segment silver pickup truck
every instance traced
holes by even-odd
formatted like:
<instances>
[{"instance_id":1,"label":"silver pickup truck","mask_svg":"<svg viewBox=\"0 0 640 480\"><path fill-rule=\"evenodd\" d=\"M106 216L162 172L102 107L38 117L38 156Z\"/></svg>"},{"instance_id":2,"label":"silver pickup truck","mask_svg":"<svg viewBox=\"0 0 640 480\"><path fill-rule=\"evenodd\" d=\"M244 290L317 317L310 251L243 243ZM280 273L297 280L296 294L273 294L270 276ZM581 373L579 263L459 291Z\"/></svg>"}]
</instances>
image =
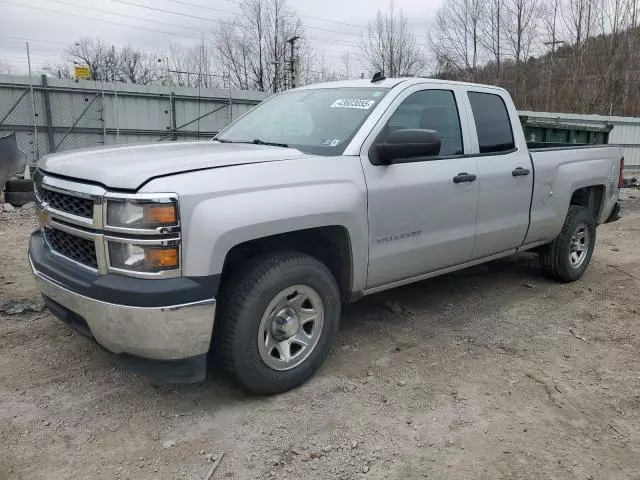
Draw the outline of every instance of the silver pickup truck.
<instances>
[{"instance_id":1,"label":"silver pickup truck","mask_svg":"<svg viewBox=\"0 0 640 480\"><path fill-rule=\"evenodd\" d=\"M618 147L600 146L528 150L514 104L506 91L496 87L415 78L373 79L308 86L271 97L218 134L214 141L151 144L84 150L51 155L40 160L35 180L41 228L30 237L29 261L50 311L103 346L118 364L162 382L189 382L203 380L210 357L248 391L266 395L291 389L309 378L326 357L339 324L342 304L381 291L528 250L539 252L543 270L561 283L578 280L588 267L595 244L597 225L618 218L617 204L623 161Z\"/></svg>"}]
</instances>

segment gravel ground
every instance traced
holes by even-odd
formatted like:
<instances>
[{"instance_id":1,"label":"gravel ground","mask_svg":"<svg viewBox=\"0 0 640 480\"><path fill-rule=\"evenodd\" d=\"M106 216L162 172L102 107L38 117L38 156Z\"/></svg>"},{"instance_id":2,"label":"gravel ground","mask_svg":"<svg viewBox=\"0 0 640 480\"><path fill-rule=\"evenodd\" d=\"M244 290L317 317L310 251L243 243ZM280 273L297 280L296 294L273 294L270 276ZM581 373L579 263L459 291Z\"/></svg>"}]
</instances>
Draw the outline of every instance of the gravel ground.
<instances>
[{"instance_id":1,"label":"gravel ground","mask_svg":"<svg viewBox=\"0 0 640 480\"><path fill-rule=\"evenodd\" d=\"M365 479L640 479L640 287L640 190L624 190L624 219L598 229L598 243L592 264L581 281L563 286L541 277L534 254L523 255L372 296L347 308L335 346L325 364L309 382L292 392L264 399L246 395L214 372L203 385L158 386L110 365L106 353L45 312L0 313L0 479L206 479L215 459L225 452L212 478ZM27 238L35 223L32 209L0 214L0 305L17 300L38 300L26 261Z\"/></svg>"}]
</instances>

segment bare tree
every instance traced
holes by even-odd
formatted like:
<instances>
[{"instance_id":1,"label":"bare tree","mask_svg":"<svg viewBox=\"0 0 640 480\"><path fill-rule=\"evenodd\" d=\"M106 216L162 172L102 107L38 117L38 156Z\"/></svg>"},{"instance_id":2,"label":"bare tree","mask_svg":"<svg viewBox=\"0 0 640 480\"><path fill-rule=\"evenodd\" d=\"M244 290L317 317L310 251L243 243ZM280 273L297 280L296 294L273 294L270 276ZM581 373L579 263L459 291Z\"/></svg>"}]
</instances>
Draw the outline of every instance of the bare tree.
<instances>
[{"instance_id":1,"label":"bare tree","mask_svg":"<svg viewBox=\"0 0 640 480\"><path fill-rule=\"evenodd\" d=\"M627 50L629 58L625 65L625 69L623 85L622 109L626 112L629 104L629 97L630 77L632 65L635 64L637 56L636 52L637 38L636 31L638 24L638 19L640 11L638 0L629 0L628 9L628 29L625 33L625 38Z\"/></svg>"},{"instance_id":2,"label":"bare tree","mask_svg":"<svg viewBox=\"0 0 640 480\"><path fill-rule=\"evenodd\" d=\"M395 4L391 1L388 9L384 14L379 10L376 16L368 25L367 32L362 39L360 48L368 67L372 71L379 71L390 77L407 76L419 74L424 67L423 53L417 44L414 33L409 25L407 16L402 9L396 11Z\"/></svg>"},{"instance_id":3,"label":"bare tree","mask_svg":"<svg viewBox=\"0 0 640 480\"><path fill-rule=\"evenodd\" d=\"M57 63L46 63L43 67L43 71L47 74L55 78L62 79L74 79L74 73L68 63L59 62Z\"/></svg>"},{"instance_id":4,"label":"bare tree","mask_svg":"<svg viewBox=\"0 0 640 480\"><path fill-rule=\"evenodd\" d=\"M117 69L116 64L116 59L112 52L105 44L102 40L83 37L72 45L66 51L67 62L77 65L88 67L90 74L90 79L98 81L105 80L114 81Z\"/></svg>"},{"instance_id":5,"label":"bare tree","mask_svg":"<svg viewBox=\"0 0 640 480\"><path fill-rule=\"evenodd\" d=\"M553 94L553 90L556 85L556 79L554 75L556 68L556 52L557 46L564 43L561 30L560 19L561 0L547 0L541 8L543 21L544 39L543 44L548 47L548 54L546 60L546 78L545 80L547 93L544 105L545 110L549 111L554 109L554 105L552 102Z\"/></svg>"},{"instance_id":6,"label":"bare tree","mask_svg":"<svg viewBox=\"0 0 640 480\"><path fill-rule=\"evenodd\" d=\"M286 86L288 59L288 47L287 40L294 37L303 37L303 27L299 17L288 5L285 0L244 0L240 3L241 15L232 22L221 24L215 32L217 57L223 65L225 70L230 71L234 83L244 88L254 88L260 91L268 91L277 92Z\"/></svg>"},{"instance_id":7,"label":"bare tree","mask_svg":"<svg viewBox=\"0 0 640 480\"><path fill-rule=\"evenodd\" d=\"M217 68L219 64L216 57L214 45L202 38L199 43L186 48L179 45L170 45L165 77L165 83L171 84L179 86L208 88L221 87L226 83L225 79L226 75Z\"/></svg>"},{"instance_id":8,"label":"bare tree","mask_svg":"<svg viewBox=\"0 0 640 480\"><path fill-rule=\"evenodd\" d=\"M162 75L158 64L162 61L155 55L151 55L144 51L127 46L118 52L118 61L120 80L130 83L146 85L155 82Z\"/></svg>"},{"instance_id":9,"label":"bare tree","mask_svg":"<svg viewBox=\"0 0 640 480\"><path fill-rule=\"evenodd\" d=\"M527 80L522 71L523 70L522 63L527 61L538 38L539 33L540 9L540 5L539 0L505 0L505 29L507 45L511 55L515 62L515 83L513 86L513 92L514 96L526 103L527 89Z\"/></svg>"},{"instance_id":10,"label":"bare tree","mask_svg":"<svg viewBox=\"0 0 640 480\"><path fill-rule=\"evenodd\" d=\"M579 49L583 43L587 41L592 34L595 26L595 15L593 11L593 0L568 0L561 6L562 18L565 24L567 34L570 41Z\"/></svg>"},{"instance_id":11,"label":"bare tree","mask_svg":"<svg viewBox=\"0 0 640 480\"><path fill-rule=\"evenodd\" d=\"M347 49L343 54L341 58L341 63L340 74L341 78L348 79L352 79L355 72L355 68L353 64L354 59L350 49Z\"/></svg>"},{"instance_id":12,"label":"bare tree","mask_svg":"<svg viewBox=\"0 0 640 480\"><path fill-rule=\"evenodd\" d=\"M73 70L75 66L83 66L89 68L89 79L97 81L113 81L144 84L154 83L160 76L160 69L158 63L158 56L133 47L129 45L120 49L107 46L103 40L84 37L66 49L64 62L46 64L43 70L47 73L58 78L74 78Z\"/></svg>"},{"instance_id":13,"label":"bare tree","mask_svg":"<svg viewBox=\"0 0 640 480\"><path fill-rule=\"evenodd\" d=\"M504 46L503 42L504 32L504 14L505 16L504 0L486 0L482 13L480 25L481 34L480 39L480 43L490 56L491 60L495 67L495 83L501 85L502 69L502 65L504 53ZM558 2L561 0L553 0Z\"/></svg>"},{"instance_id":14,"label":"bare tree","mask_svg":"<svg viewBox=\"0 0 640 480\"><path fill-rule=\"evenodd\" d=\"M451 66L458 72L464 72L464 80L474 81L478 64L481 44L480 34L484 8L483 0L447 0L436 13L435 24L430 36L430 43L438 64Z\"/></svg>"},{"instance_id":15,"label":"bare tree","mask_svg":"<svg viewBox=\"0 0 640 480\"><path fill-rule=\"evenodd\" d=\"M251 49L248 41L244 36L245 32L242 28L239 32L237 22L226 22L220 24L220 27L214 33L217 58L229 76L233 87L244 90L248 90L252 84L251 80L250 59Z\"/></svg>"}]
</instances>

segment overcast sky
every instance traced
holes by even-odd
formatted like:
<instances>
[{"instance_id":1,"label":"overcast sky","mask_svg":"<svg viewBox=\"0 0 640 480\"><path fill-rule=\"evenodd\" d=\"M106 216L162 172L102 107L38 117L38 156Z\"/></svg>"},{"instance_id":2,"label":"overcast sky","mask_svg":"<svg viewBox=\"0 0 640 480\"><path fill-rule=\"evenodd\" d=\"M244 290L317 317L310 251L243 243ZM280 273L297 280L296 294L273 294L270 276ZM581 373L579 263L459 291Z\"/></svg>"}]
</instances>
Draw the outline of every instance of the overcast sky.
<instances>
[{"instance_id":1,"label":"overcast sky","mask_svg":"<svg viewBox=\"0 0 640 480\"><path fill-rule=\"evenodd\" d=\"M65 47L83 37L98 37L107 43L119 46L128 44L153 52L167 51L170 43L189 45L216 26L216 20L232 19L239 10L239 0L0 0L0 59L13 65L16 73L27 73L25 41L30 40L32 68L37 71L47 61L54 63L60 60ZM310 43L318 51L323 51L328 62L337 64L345 50L350 49L357 55L357 46L364 27L379 9L386 10L390 0L288 0L289 5L302 17ZM441 0L395 0L396 6L405 10L414 29L419 44L426 45L427 29ZM182 14L178 15L153 9L165 10ZM187 4L200 5L207 8L201 8ZM142 8L133 4L154 8Z\"/></svg>"}]
</instances>

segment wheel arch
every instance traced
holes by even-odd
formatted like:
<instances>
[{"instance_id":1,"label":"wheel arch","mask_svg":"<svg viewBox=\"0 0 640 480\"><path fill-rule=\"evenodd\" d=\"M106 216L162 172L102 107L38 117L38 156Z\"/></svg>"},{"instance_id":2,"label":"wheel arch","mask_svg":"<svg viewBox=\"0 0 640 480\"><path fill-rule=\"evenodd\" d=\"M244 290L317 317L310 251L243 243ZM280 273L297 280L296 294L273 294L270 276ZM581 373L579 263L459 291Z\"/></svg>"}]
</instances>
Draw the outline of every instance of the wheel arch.
<instances>
[{"instance_id":1,"label":"wheel arch","mask_svg":"<svg viewBox=\"0 0 640 480\"><path fill-rule=\"evenodd\" d=\"M588 208L592 212L594 219L598 220L605 202L604 201L606 190L605 184L594 184L594 185L584 186L574 189L568 206L567 211L571 205L576 205Z\"/></svg>"},{"instance_id":2,"label":"wheel arch","mask_svg":"<svg viewBox=\"0 0 640 480\"><path fill-rule=\"evenodd\" d=\"M266 254L288 251L293 251L310 255L326 265L333 275L340 289L344 301L349 302L359 295L354 292L354 259L350 234L346 227L339 225L327 225L325 226L286 232L270 235L245 241L233 246L225 256L221 276L222 285L230 276L256 257Z\"/></svg>"}]
</instances>

